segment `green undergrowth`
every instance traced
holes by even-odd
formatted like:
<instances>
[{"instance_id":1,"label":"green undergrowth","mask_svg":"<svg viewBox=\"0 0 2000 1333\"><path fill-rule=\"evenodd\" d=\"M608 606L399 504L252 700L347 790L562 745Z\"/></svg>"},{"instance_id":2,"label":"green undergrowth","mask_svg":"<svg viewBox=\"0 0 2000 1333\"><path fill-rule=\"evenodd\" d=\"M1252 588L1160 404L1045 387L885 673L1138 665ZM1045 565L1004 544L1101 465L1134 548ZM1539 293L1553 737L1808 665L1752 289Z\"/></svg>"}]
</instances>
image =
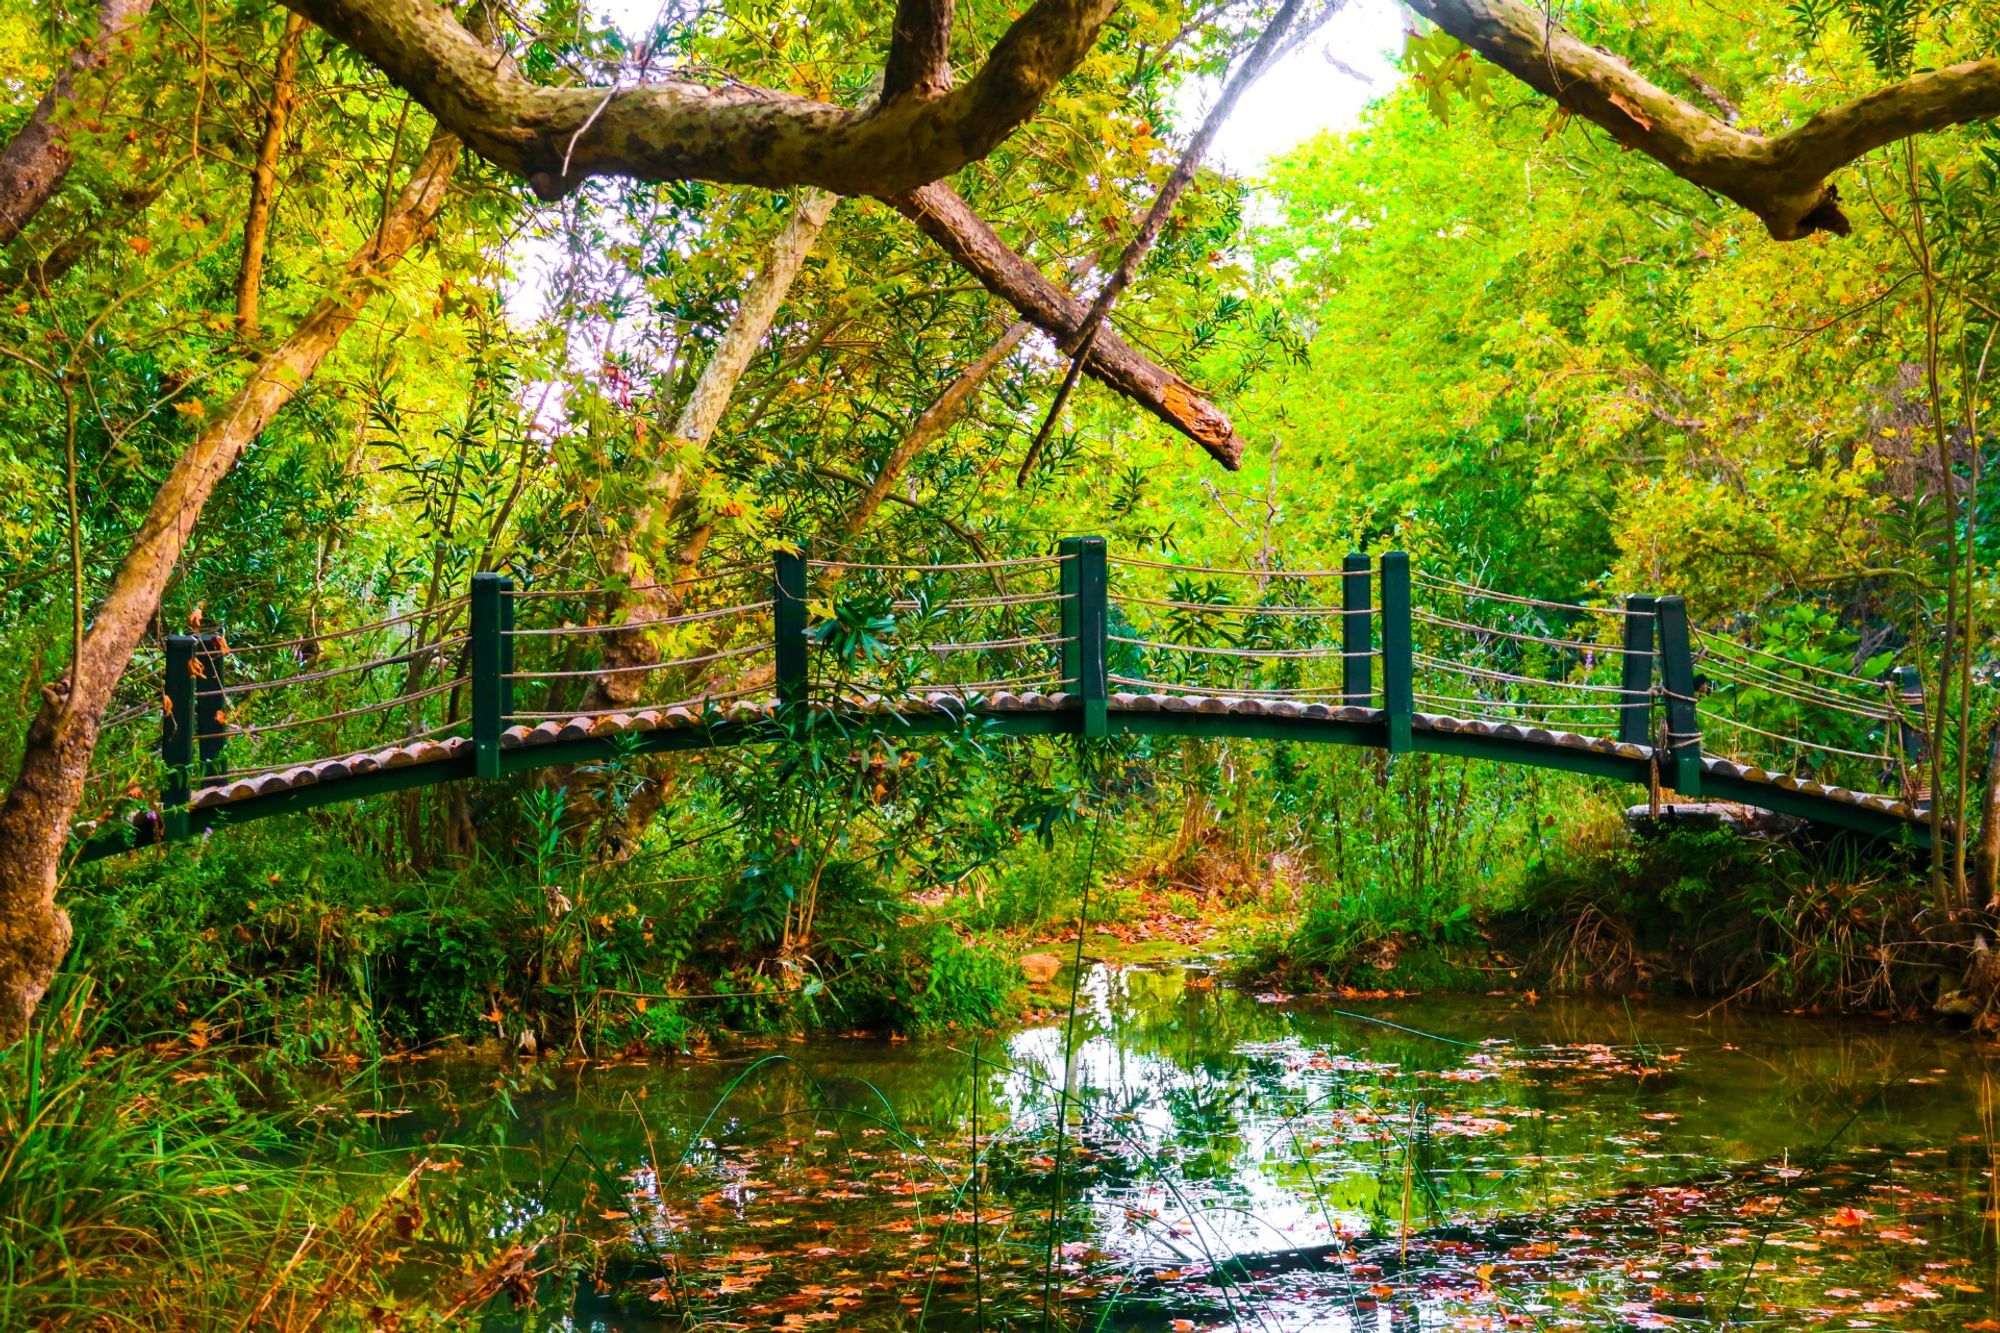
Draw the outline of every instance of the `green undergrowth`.
<instances>
[{"instance_id":1,"label":"green undergrowth","mask_svg":"<svg viewBox=\"0 0 2000 1333\"><path fill-rule=\"evenodd\" d=\"M138 857L74 887L67 898L82 962L105 987L133 997L140 1020L172 1028L199 1012L286 1059L356 1058L451 1039L593 1052L676 1052L720 1030L757 1033L862 1029L912 1031L993 1024L1012 1012L1020 974L1011 957L975 942L935 913L909 910L899 887L837 860L820 874L816 947L785 957L745 903L741 876L727 867L677 867L683 874L652 874L630 865L594 867L580 855L556 865L481 855L467 865L397 874L338 835L305 839L272 825Z\"/></svg>"}]
</instances>

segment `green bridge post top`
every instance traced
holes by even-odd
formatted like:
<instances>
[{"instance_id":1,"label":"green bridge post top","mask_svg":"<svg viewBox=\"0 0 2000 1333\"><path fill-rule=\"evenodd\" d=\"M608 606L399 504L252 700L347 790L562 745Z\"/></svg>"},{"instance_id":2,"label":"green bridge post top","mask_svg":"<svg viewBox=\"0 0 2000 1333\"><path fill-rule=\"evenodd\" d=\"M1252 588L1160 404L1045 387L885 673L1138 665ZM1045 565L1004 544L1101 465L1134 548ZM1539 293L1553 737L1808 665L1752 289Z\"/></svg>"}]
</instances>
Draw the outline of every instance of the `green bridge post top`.
<instances>
[{"instance_id":1,"label":"green bridge post top","mask_svg":"<svg viewBox=\"0 0 2000 1333\"><path fill-rule=\"evenodd\" d=\"M1656 635L1656 598L1636 594L1627 598L1624 603L1621 686L1626 698L1619 708L1618 736L1622 743L1649 745L1654 671L1654 642Z\"/></svg>"},{"instance_id":2,"label":"green bridge post top","mask_svg":"<svg viewBox=\"0 0 2000 1333\"><path fill-rule=\"evenodd\" d=\"M1660 596L1655 603L1662 684L1666 700L1666 731L1661 748L1669 761L1661 777L1676 793L1691 797L1701 796L1701 737L1689 623L1684 599L1678 595Z\"/></svg>"},{"instance_id":3,"label":"green bridge post top","mask_svg":"<svg viewBox=\"0 0 2000 1333\"><path fill-rule=\"evenodd\" d=\"M1089 737L1109 736L1107 661L1109 620L1109 573L1106 541L1103 537L1083 536L1062 539L1058 546L1062 603L1062 672L1066 691L1079 699L1082 735Z\"/></svg>"},{"instance_id":4,"label":"green bridge post top","mask_svg":"<svg viewBox=\"0 0 2000 1333\"><path fill-rule=\"evenodd\" d=\"M802 545L798 551L777 551L773 558L773 617L775 688L780 705L790 713L807 704L809 693L808 553Z\"/></svg>"},{"instance_id":5,"label":"green bridge post top","mask_svg":"<svg viewBox=\"0 0 2000 1333\"><path fill-rule=\"evenodd\" d=\"M512 613L511 580L505 575L483 571L472 576L469 603L471 697L471 726L477 777L494 779L501 775L501 743L511 709L508 675L512 641L510 636Z\"/></svg>"},{"instance_id":6,"label":"green bridge post top","mask_svg":"<svg viewBox=\"0 0 2000 1333\"><path fill-rule=\"evenodd\" d=\"M1343 704L1365 708L1371 704L1373 692L1372 665L1372 560L1366 553L1351 553L1344 557L1342 568L1342 648Z\"/></svg>"},{"instance_id":7,"label":"green bridge post top","mask_svg":"<svg viewBox=\"0 0 2000 1333\"><path fill-rule=\"evenodd\" d=\"M1414 750L1414 654L1410 559L1405 551L1390 551L1381 556L1380 571L1384 709L1386 718L1386 745L1392 755Z\"/></svg>"}]
</instances>

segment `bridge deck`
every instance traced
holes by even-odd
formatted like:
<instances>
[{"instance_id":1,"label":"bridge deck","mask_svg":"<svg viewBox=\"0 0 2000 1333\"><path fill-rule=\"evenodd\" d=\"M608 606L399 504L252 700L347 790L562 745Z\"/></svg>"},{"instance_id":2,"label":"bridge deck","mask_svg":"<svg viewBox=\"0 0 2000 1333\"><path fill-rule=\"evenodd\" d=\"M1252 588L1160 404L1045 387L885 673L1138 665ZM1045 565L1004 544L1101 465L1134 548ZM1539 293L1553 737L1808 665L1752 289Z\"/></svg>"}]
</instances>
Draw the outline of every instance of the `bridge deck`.
<instances>
[{"instance_id":1,"label":"bridge deck","mask_svg":"<svg viewBox=\"0 0 2000 1333\"><path fill-rule=\"evenodd\" d=\"M513 726L500 736L508 772L611 756L777 740L778 702L759 698L705 713L693 707L678 706ZM347 754L202 787L192 792L191 809L234 821L365 794L356 787L385 791L469 777L474 743L461 736ZM1234 737L1383 746L1387 714L1379 708L1265 697L1118 692L1107 697L1110 734ZM1412 747L1415 751L1495 759L1648 783L1655 752L1645 745L1539 727L1419 712L1413 716ZM869 696L838 705L814 704L818 717L912 734L941 731L969 717L994 724L1001 732L1057 734L1079 731L1080 701L1065 693L999 692L972 697L935 691L901 698ZM1811 818L1845 815L1838 822L1884 832L1915 827L1923 812L1894 796L1851 791L1704 755L1701 766L1704 794Z\"/></svg>"}]
</instances>

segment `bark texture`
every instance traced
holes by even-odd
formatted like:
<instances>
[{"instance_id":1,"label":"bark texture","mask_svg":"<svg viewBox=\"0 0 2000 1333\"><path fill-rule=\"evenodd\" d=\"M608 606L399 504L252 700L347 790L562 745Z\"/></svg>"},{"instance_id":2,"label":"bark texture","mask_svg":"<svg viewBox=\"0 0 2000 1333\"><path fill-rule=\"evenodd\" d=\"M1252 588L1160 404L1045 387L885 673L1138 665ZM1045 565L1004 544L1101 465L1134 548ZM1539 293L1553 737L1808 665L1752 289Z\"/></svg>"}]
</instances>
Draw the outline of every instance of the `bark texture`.
<instances>
[{"instance_id":1,"label":"bark texture","mask_svg":"<svg viewBox=\"0 0 2000 1333\"><path fill-rule=\"evenodd\" d=\"M860 110L732 82L711 86L687 80L654 80L623 88L557 88L532 84L431 0L284 0L384 72L480 155L524 180L544 198L559 198L587 177L613 175L645 180L702 179L788 190L807 184L842 194L889 195L937 180L992 152L1088 53L1117 0L1035 0L1008 29L970 80L939 96L897 96ZM922 78L937 65L935 34L899 44L897 66ZM950 18L946 6L910 1L912 28Z\"/></svg>"},{"instance_id":2,"label":"bark texture","mask_svg":"<svg viewBox=\"0 0 2000 1333\"><path fill-rule=\"evenodd\" d=\"M643 485L642 499L607 565L618 580L632 579L642 546L657 546L662 530L680 510L690 472L718 428L741 378L769 330L791 286L832 214L840 196L817 189L801 192L758 273L743 293L735 314L678 415L668 447ZM651 634L642 629L607 635L603 665L613 671L594 680L583 707L588 710L628 706L640 696L647 673L621 669L650 665L659 659ZM652 620L675 614L682 600L675 583L690 571L706 544L705 530L675 555L671 576L646 580L622 604L626 621Z\"/></svg>"},{"instance_id":3,"label":"bark texture","mask_svg":"<svg viewBox=\"0 0 2000 1333\"><path fill-rule=\"evenodd\" d=\"M1062 345L1079 335L1088 317L1088 307L1013 250L947 185L935 182L888 201L942 247L954 261ZM1238 468L1244 445L1229 418L1182 379L1143 356L1112 332L1099 333L1087 353L1084 370L1194 441L1230 471Z\"/></svg>"},{"instance_id":4,"label":"bark texture","mask_svg":"<svg viewBox=\"0 0 2000 1333\"><path fill-rule=\"evenodd\" d=\"M1822 230L1844 235L1851 229L1829 175L1875 149L1922 132L2000 115L2000 59L1984 59L1921 73L1813 115L1784 134L1768 137L1745 131L1648 81L1615 55L1577 39L1541 10L1520 0L1407 0L1408 6L1521 81L1605 130L1621 143L1655 159L1682 178L1731 200L1758 216L1775 239L1792 241Z\"/></svg>"},{"instance_id":5,"label":"bark texture","mask_svg":"<svg viewBox=\"0 0 2000 1333\"><path fill-rule=\"evenodd\" d=\"M289 14L274 66L273 91L252 172L252 190L246 213L244 248L236 288L236 326L240 337L254 339L259 329L258 308L267 237L276 195L278 161L295 96L295 82L298 48L306 25L301 16Z\"/></svg>"},{"instance_id":6,"label":"bark texture","mask_svg":"<svg viewBox=\"0 0 2000 1333\"><path fill-rule=\"evenodd\" d=\"M311 376L355 320L383 278L427 231L441 205L461 151L455 136L437 133L374 237L348 261L341 275L288 339L271 352L172 467L98 608L69 673L48 688L30 729L19 775L0 806L0 1043L19 1038L69 945L70 923L55 899L58 873L105 706L156 613L168 579L209 496L240 455Z\"/></svg>"},{"instance_id":7,"label":"bark texture","mask_svg":"<svg viewBox=\"0 0 2000 1333\"><path fill-rule=\"evenodd\" d=\"M953 0L899 0L893 27L891 45L883 73L881 102L908 96L926 99L938 98L950 90L949 48L954 12Z\"/></svg>"},{"instance_id":8,"label":"bark texture","mask_svg":"<svg viewBox=\"0 0 2000 1333\"><path fill-rule=\"evenodd\" d=\"M57 76L16 135L0 151L0 245L10 244L59 188L74 158L67 142L70 119L77 109L77 82L106 67L115 51L131 40L131 29L151 8L152 0L99 0L96 34L70 54Z\"/></svg>"},{"instance_id":9,"label":"bark texture","mask_svg":"<svg viewBox=\"0 0 2000 1333\"><path fill-rule=\"evenodd\" d=\"M1154 244L1190 184L1214 139L1245 91L1259 78L1286 42L1303 0L1287 0L1227 81L1222 93L1171 172L1098 295L1094 299L1081 326L1058 345L1070 356L1065 375L1017 472L1017 485L1025 485L1073 390L1115 302L1135 278L1141 262Z\"/></svg>"},{"instance_id":10,"label":"bark texture","mask_svg":"<svg viewBox=\"0 0 2000 1333\"><path fill-rule=\"evenodd\" d=\"M2000 906L2000 722L1995 722L1989 732L1979 832L1974 848L1972 883L1973 902L1984 904L1990 910Z\"/></svg>"}]
</instances>

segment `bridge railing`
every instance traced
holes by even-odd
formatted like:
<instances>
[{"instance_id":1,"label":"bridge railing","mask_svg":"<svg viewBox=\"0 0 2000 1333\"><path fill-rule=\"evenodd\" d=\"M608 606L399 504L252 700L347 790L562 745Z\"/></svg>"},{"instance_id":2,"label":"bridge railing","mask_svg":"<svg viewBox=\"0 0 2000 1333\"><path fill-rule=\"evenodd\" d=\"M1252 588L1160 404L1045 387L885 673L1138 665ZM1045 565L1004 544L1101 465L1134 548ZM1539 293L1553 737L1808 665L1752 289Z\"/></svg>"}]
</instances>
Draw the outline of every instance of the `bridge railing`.
<instances>
[{"instance_id":1,"label":"bridge railing","mask_svg":"<svg viewBox=\"0 0 2000 1333\"><path fill-rule=\"evenodd\" d=\"M641 581L599 589L516 587L502 574L474 576L475 640L482 640L481 623L490 624L492 696L497 721L504 727L657 708L721 706L768 690L775 650L769 566L745 562L666 581ZM592 685L616 680L617 702L592 704ZM491 605L482 622L481 603Z\"/></svg>"},{"instance_id":2,"label":"bridge railing","mask_svg":"<svg viewBox=\"0 0 2000 1333\"><path fill-rule=\"evenodd\" d=\"M1415 698L1425 712L1650 745L1656 600L1641 595L1606 604L1564 603L1502 592L1417 570L1413 613Z\"/></svg>"},{"instance_id":3,"label":"bridge railing","mask_svg":"<svg viewBox=\"0 0 2000 1333\"><path fill-rule=\"evenodd\" d=\"M598 735L597 718L682 707L699 718L750 721L770 716L772 703L896 711L906 699L944 690L971 704L1011 691L1015 706L1066 712L1081 735L1108 735L1118 710L1215 713L1234 699L1308 706L1303 716L1369 729L1344 735L1408 752L1444 719L1497 724L1499 739L1568 744L1560 732L1647 750L1661 786L1690 795L1702 792L1704 754L1852 790L1923 795L1922 693L1913 670L1858 668L1691 624L1685 602L1672 595L1575 604L1526 597L1415 569L1403 552L1347 556L1337 569L1233 568L1111 553L1101 537L1074 537L1030 558L897 565L814 558L801 549L664 583L587 588L516 587L505 574L476 574L467 593L359 626L243 646L218 631L166 638L158 677L134 671L127 705L105 721L106 755L89 782L96 819L146 801L132 738L157 715L165 777L157 790L167 836L185 833L195 792L255 780L315 761L366 773L370 748L437 741L420 758L471 755L475 774L497 776L510 728L537 728L546 740ZM1298 709L1244 708L1251 714L1299 715Z\"/></svg>"},{"instance_id":4,"label":"bridge railing","mask_svg":"<svg viewBox=\"0 0 2000 1333\"><path fill-rule=\"evenodd\" d=\"M1383 656L1373 631L1378 614L1371 561L1366 555L1350 555L1338 569L1220 567L1128 556L1109 558L1107 683L1114 692L1207 698L1254 697L1359 709L1375 709Z\"/></svg>"},{"instance_id":5,"label":"bridge railing","mask_svg":"<svg viewBox=\"0 0 2000 1333\"><path fill-rule=\"evenodd\" d=\"M1694 628L1689 639L1695 674L1694 709L1704 751L1768 771L1854 790L1897 793L1914 803L1929 798L1924 786L1923 692L1915 669L1902 666L1862 675L1815 659L1808 648L1780 653L1747 640Z\"/></svg>"},{"instance_id":6,"label":"bridge railing","mask_svg":"<svg viewBox=\"0 0 2000 1333\"><path fill-rule=\"evenodd\" d=\"M166 769L161 801L169 812L186 805L192 791L276 772L318 758L386 745L454 734L464 724L468 636L463 626L467 598L460 596L362 625L249 644L233 642L222 630L166 638L160 703L160 753Z\"/></svg>"},{"instance_id":7,"label":"bridge railing","mask_svg":"<svg viewBox=\"0 0 2000 1333\"><path fill-rule=\"evenodd\" d=\"M1048 555L1013 559L892 565L794 556L780 563L777 578L802 577L804 616L795 627L780 627L780 641L799 633L807 648L798 665L805 679L792 682L792 671L780 669L781 694L832 706L893 705L894 701L941 691L968 700L999 691L1062 693L1071 679L1064 657L1079 636L1070 622L1079 594L1067 586L1080 555L1068 548Z\"/></svg>"}]
</instances>

